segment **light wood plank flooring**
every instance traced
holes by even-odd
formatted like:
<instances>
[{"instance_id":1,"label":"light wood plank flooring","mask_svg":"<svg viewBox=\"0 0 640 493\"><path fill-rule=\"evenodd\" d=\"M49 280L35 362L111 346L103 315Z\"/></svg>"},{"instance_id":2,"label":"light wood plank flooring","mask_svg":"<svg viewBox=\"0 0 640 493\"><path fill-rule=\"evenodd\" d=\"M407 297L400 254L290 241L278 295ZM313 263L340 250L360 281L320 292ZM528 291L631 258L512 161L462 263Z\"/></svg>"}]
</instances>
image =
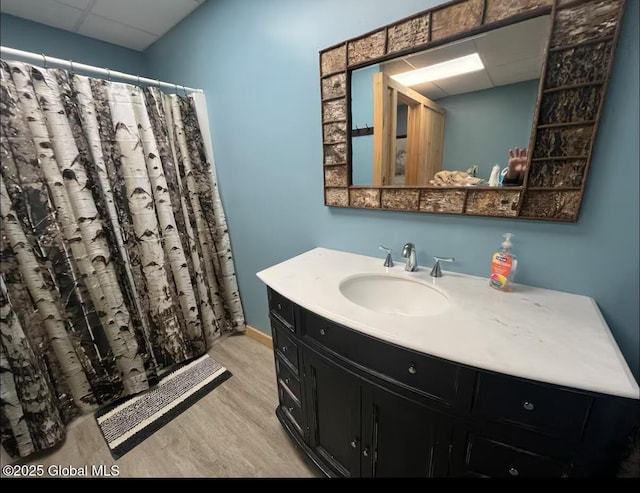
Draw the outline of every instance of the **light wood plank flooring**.
<instances>
[{"instance_id":1,"label":"light wood plank flooring","mask_svg":"<svg viewBox=\"0 0 640 493\"><path fill-rule=\"evenodd\" d=\"M83 465L118 464L121 477L317 477L321 474L306 461L283 430L274 413L277 402L277 393L273 354L271 350L246 336L232 336L215 345L208 353L229 369L233 376L117 461L112 458L92 415L83 417L69 425L66 442L56 450L27 463L32 464L43 464L46 472L49 465ZM3 465L7 456L3 451Z\"/></svg>"}]
</instances>

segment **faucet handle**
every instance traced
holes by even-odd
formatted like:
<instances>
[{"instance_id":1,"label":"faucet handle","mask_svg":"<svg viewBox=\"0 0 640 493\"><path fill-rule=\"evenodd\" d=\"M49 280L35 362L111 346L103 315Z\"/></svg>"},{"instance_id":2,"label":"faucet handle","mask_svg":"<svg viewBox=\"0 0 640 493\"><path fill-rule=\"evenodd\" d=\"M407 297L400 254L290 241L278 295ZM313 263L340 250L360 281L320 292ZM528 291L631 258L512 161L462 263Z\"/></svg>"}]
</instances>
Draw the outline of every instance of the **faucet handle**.
<instances>
[{"instance_id":1,"label":"faucet handle","mask_svg":"<svg viewBox=\"0 0 640 493\"><path fill-rule=\"evenodd\" d=\"M393 267L393 261L391 255L392 249L386 247L382 245L379 245L379 249L386 252L387 254L384 263L384 267Z\"/></svg>"},{"instance_id":2,"label":"faucet handle","mask_svg":"<svg viewBox=\"0 0 640 493\"><path fill-rule=\"evenodd\" d=\"M440 266L440 262L454 262L456 258L450 257L442 257L434 256L434 260L435 262L430 274L431 277L442 277L442 274Z\"/></svg>"},{"instance_id":3,"label":"faucet handle","mask_svg":"<svg viewBox=\"0 0 640 493\"><path fill-rule=\"evenodd\" d=\"M439 262L450 262L450 263L455 261L455 258L453 257L442 257L434 256L434 261Z\"/></svg>"}]
</instances>

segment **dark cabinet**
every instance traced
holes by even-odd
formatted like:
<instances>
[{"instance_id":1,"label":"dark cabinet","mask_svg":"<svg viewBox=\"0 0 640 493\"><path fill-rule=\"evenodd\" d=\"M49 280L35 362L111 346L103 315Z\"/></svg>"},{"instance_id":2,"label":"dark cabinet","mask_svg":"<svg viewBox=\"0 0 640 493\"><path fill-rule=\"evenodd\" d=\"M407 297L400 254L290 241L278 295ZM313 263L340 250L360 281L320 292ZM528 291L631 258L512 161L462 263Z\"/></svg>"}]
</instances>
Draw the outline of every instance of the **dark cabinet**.
<instances>
[{"instance_id":1,"label":"dark cabinet","mask_svg":"<svg viewBox=\"0 0 640 493\"><path fill-rule=\"evenodd\" d=\"M593 400L589 395L521 381L512 377L490 374L480 374L477 381L472 411L474 415L511 423L533 430L545 435L561 437L571 440L580 440Z\"/></svg>"},{"instance_id":2,"label":"dark cabinet","mask_svg":"<svg viewBox=\"0 0 640 493\"><path fill-rule=\"evenodd\" d=\"M274 317L272 324L272 336L273 342L279 402L277 413L283 424L288 430L303 440L307 440L306 405L306 400L304 396L304 389L300 379L301 375L299 362L301 350L291 334L291 326L283 324L280 317Z\"/></svg>"},{"instance_id":3,"label":"dark cabinet","mask_svg":"<svg viewBox=\"0 0 640 493\"><path fill-rule=\"evenodd\" d=\"M544 477L555 478L568 477L571 472L572 463L569 458L571 454L562 453L562 444L544 444L541 448L536 438L526 437L515 439L499 432L495 434L488 429L472 430L461 426L456 430L453 444L452 465L451 475L464 477L529 478Z\"/></svg>"},{"instance_id":4,"label":"dark cabinet","mask_svg":"<svg viewBox=\"0 0 640 493\"><path fill-rule=\"evenodd\" d=\"M360 475L360 385L357 379L350 376L334 365L308 351L304 353L305 370L309 399L309 445L316 454L323 459L337 476L356 477Z\"/></svg>"},{"instance_id":5,"label":"dark cabinet","mask_svg":"<svg viewBox=\"0 0 640 493\"><path fill-rule=\"evenodd\" d=\"M472 368L395 345L337 324L296 305L269 288L269 297L279 398L276 415L293 440L326 475L344 477L428 477L457 476L525 478L532 477L605 476L615 472L614 456L618 454L638 412L637 401L575 390Z\"/></svg>"},{"instance_id":6,"label":"dark cabinet","mask_svg":"<svg viewBox=\"0 0 640 493\"><path fill-rule=\"evenodd\" d=\"M311 449L326 462L337 475L349 477L424 477L443 476L447 474L448 455L452 426L445 417L395 393L353 377L337 365L309 350L304 352L304 366L309 388L309 440Z\"/></svg>"},{"instance_id":7,"label":"dark cabinet","mask_svg":"<svg viewBox=\"0 0 640 493\"><path fill-rule=\"evenodd\" d=\"M452 427L450 420L444 416L406 398L373 385L362 385L362 414L363 446L362 476L369 477L441 477L447 475L449 447L451 441Z\"/></svg>"},{"instance_id":8,"label":"dark cabinet","mask_svg":"<svg viewBox=\"0 0 640 493\"><path fill-rule=\"evenodd\" d=\"M325 351L335 355L341 359L368 369L380 377L396 385L406 388L435 400L446 406L453 406L460 404L460 400L468 396L463 392L467 387L473 372L460 366L370 337L356 331L340 326L306 310L299 310L299 332L303 341L320 351Z\"/></svg>"},{"instance_id":9,"label":"dark cabinet","mask_svg":"<svg viewBox=\"0 0 640 493\"><path fill-rule=\"evenodd\" d=\"M270 314L271 318L276 320L283 326L295 333L294 324L294 304L289 300L275 291L270 289L268 289L268 295Z\"/></svg>"}]
</instances>

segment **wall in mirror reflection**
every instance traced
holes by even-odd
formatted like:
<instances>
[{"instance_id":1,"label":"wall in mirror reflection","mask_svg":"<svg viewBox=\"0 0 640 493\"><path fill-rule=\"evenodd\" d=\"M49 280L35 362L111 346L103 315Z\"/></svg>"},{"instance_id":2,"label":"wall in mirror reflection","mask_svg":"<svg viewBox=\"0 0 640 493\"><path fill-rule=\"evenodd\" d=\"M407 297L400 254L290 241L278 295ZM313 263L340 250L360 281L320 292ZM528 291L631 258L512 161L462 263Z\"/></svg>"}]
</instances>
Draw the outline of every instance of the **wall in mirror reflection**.
<instances>
[{"instance_id":1,"label":"wall in mirror reflection","mask_svg":"<svg viewBox=\"0 0 640 493\"><path fill-rule=\"evenodd\" d=\"M538 88L539 79L532 80L495 88L446 97L435 101L446 109L443 161L443 169L465 171L473 165L478 165L477 176L488 181L493 165L498 164L502 168L507 166L508 150L515 147L528 148ZM372 185L373 135L364 135L352 138L352 155L353 185ZM396 152L399 165L402 161L406 145L406 106L400 106L398 110L397 139L399 140ZM366 105L353 105L354 122L360 128L373 127L372 100ZM360 96L373 92L369 81L369 89L363 88L363 84L358 87ZM396 169L400 170L404 168L400 165Z\"/></svg>"},{"instance_id":2,"label":"wall in mirror reflection","mask_svg":"<svg viewBox=\"0 0 640 493\"><path fill-rule=\"evenodd\" d=\"M487 185L494 164L498 164L501 169L508 165L508 150L515 147L528 148L537 97L540 73L549 30L549 16L543 16L411 55L355 70L351 74L351 115L352 129L372 128L374 119L373 78L376 73L383 72L390 76L426 65L477 52L486 66L480 71L412 86L411 88L443 107L446 113L441 169L453 171L466 171L473 166L477 166L476 176L485 180L481 185ZM361 133L352 132L352 185L373 185L374 136ZM399 104L396 109L397 119L395 138L396 174L393 185L403 185L402 162L406 145L407 119L406 106Z\"/></svg>"}]
</instances>

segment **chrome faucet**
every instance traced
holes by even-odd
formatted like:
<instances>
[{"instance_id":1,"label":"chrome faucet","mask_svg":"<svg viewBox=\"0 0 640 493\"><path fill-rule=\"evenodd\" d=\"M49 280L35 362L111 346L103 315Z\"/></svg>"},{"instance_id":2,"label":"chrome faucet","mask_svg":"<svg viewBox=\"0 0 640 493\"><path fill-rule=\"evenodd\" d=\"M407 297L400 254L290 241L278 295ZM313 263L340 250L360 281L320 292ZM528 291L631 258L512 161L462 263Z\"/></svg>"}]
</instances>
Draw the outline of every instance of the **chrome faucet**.
<instances>
[{"instance_id":1,"label":"chrome faucet","mask_svg":"<svg viewBox=\"0 0 640 493\"><path fill-rule=\"evenodd\" d=\"M406 243L403 248L402 253L402 257L407 259L406 260L405 270L413 272L418 268L416 255L415 248L414 244L410 243Z\"/></svg>"}]
</instances>

